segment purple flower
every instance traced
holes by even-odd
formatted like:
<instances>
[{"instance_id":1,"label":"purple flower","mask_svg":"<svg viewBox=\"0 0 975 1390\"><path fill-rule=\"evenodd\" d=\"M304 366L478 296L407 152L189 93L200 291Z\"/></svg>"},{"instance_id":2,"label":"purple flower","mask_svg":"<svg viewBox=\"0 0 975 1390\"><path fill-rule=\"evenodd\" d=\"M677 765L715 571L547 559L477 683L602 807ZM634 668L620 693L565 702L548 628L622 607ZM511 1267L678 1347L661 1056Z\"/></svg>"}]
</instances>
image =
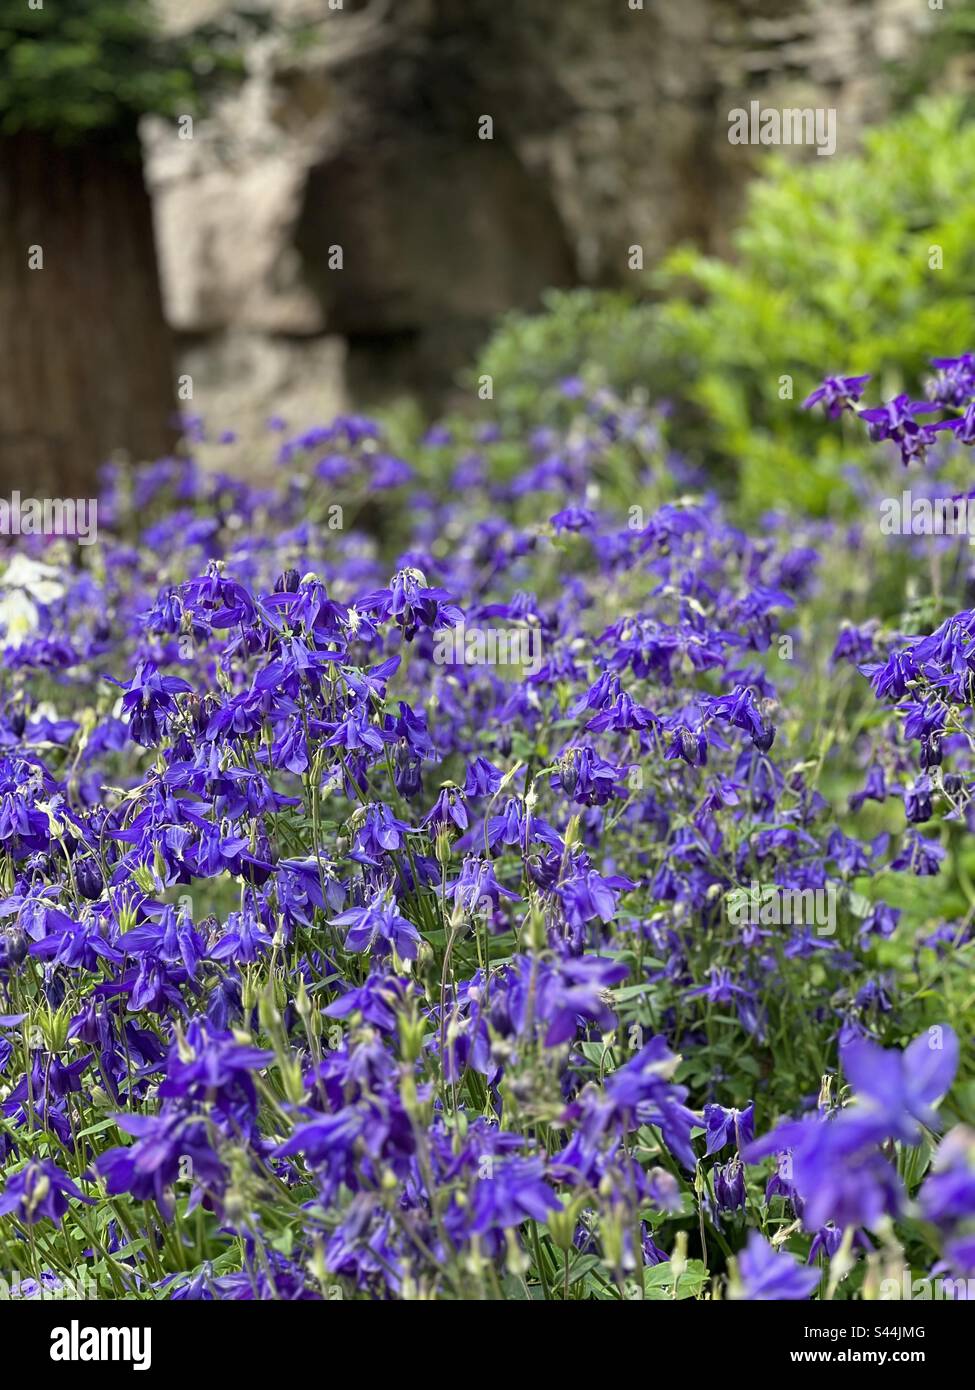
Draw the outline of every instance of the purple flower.
<instances>
[{"instance_id":1,"label":"purple flower","mask_svg":"<svg viewBox=\"0 0 975 1390\"><path fill-rule=\"evenodd\" d=\"M456 785L448 784L442 788L432 808L425 818L423 824L438 829L442 826L451 824L459 830L463 831L467 829L469 824L469 816L464 794Z\"/></svg>"},{"instance_id":2,"label":"purple flower","mask_svg":"<svg viewBox=\"0 0 975 1390\"><path fill-rule=\"evenodd\" d=\"M658 1035L653 1038L627 1063L607 1078L605 1089L613 1109L630 1123L641 1123L658 1126L669 1148L686 1168L693 1169L697 1161L690 1140L691 1130L700 1123L700 1118L684 1105L688 1093L685 1087L673 1084L672 1078L680 1059L670 1051L665 1039Z\"/></svg>"},{"instance_id":3,"label":"purple flower","mask_svg":"<svg viewBox=\"0 0 975 1390\"><path fill-rule=\"evenodd\" d=\"M471 913L478 911L489 903L493 910L497 910L501 899L517 900L518 894L502 886L497 879L493 865L489 860L484 860L475 855L466 855L459 877L448 885L448 892L452 894L456 905Z\"/></svg>"},{"instance_id":4,"label":"purple flower","mask_svg":"<svg viewBox=\"0 0 975 1390\"><path fill-rule=\"evenodd\" d=\"M852 409L853 404L860 399L864 386L871 378L869 374L860 376L844 377L828 377L824 379L822 385L811 393L803 403L803 409L809 409L821 401L827 418L837 419L845 409Z\"/></svg>"},{"instance_id":5,"label":"purple flower","mask_svg":"<svg viewBox=\"0 0 975 1390\"><path fill-rule=\"evenodd\" d=\"M741 1284L740 1298L753 1301L795 1301L808 1299L819 1283L820 1276L818 1270L805 1269L788 1251L776 1252L758 1232L751 1232L745 1250L741 1252L738 1262Z\"/></svg>"},{"instance_id":6,"label":"purple flower","mask_svg":"<svg viewBox=\"0 0 975 1390\"><path fill-rule=\"evenodd\" d=\"M744 1157L749 1164L767 1155L787 1151L787 1168L794 1192L801 1201L803 1222L813 1232L826 1225L874 1227L881 1217L897 1213L903 1193L895 1170L878 1146L892 1139L915 1145L921 1138L921 1124L932 1130L938 1124L932 1106L950 1086L958 1062L958 1042L950 1028L938 1026L914 1041L904 1052L886 1050L866 1040L854 1040L841 1050L842 1066L856 1094L856 1102L832 1114L785 1122L744 1150Z\"/></svg>"},{"instance_id":7,"label":"purple flower","mask_svg":"<svg viewBox=\"0 0 975 1390\"><path fill-rule=\"evenodd\" d=\"M195 1205L206 1195L214 1196L222 1192L226 1182L226 1171L213 1148L207 1124L203 1121L172 1110L164 1110L154 1116L120 1115L116 1120L119 1127L137 1139L131 1146L108 1149L99 1156L96 1166L111 1194L129 1193L138 1201L154 1200L165 1220L172 1220L174 1186L181 1177L191 1177L194 1187L190 1204Z\"/></svg>"},{"instance_id":8,"label":"purple flower","mask_svg":"<svg viewBox=\"0 0 975 1390\"><path fill-rule=\"evenodd\" d=\"M544 1159L511 1157L488 1161L488 1174L475 1184L472 1195L472 1231L483 1236L518 1228L527 1218L544 1223L550 1212L560 1210L561 1206L545 1179Z\"/></svg>"},{"instance_id":9,"label":"purple flower","mask_svg":"<svg viewBox=\"0 0 975 1390\"><path fill-rule=\"evenodd\" d=\"M925 1218L943 1227L975 1218L975 1133L963 1126L957 1126L942 1140L932 1165L919 1194L919 1205Z\"/></svg>"},{"instance_id":10,"label":"purple flower","mask_svg":"<svg viewBox=\"0 0 975 1390\"><path fill-rule=\"evenodd\" d=\"M597 917L604 923L611 923L616 913L618 899L621 893L635 888L633 880L621 875L602 876L591 868L580 872L565 880L558 889L568 923L573 926L580 926Z\"/></svg>"},{"instance_id":11,"label":"purple flower","mask_svg":"<svg viewBox=\"0 0 975 1390\"><path fill-rule=\"evenodd\" d=\"M859 416L868 422L870 439L875 442L891 440L899 444L903 464L907 466L914 458L924 463L927 448L934 444L937 438L936 427L917 425L915 417L936 411L938 406L929 402L913 402L907 395L901 394L884 405L859 411Z\"/></svg>"},{"instance_id":12,"label":"purple flower","mask_svg":"<svg viewBox=\"0 0 975 1390\"><path fill-rule=\"evenodd\" d=\"M466 797L493 796L500 786L502 779L502 772L488 760L479 756L470 763L467 769L463 790Z\"/></svg>"},{"instance_id":13,"label":"purple flower","mask_svg":"<svg viewBox=\"0 0 975 1390\"><path fill-rule=\"evenodd\" d=\"M575 1036L580 1018L596 1024L602 1032L611 1031L616 1026L616 1017L607 998L607 989L628 976L628 969L624 964L595 956L586 956L575 960L562 961L555 972L543 981L539 991L539 1013L549 1024L545 1037L545 1047L553 1047Z\"/></svg>"},{"instance_id":14,"label":"purple flower","mask_svg":"<svg viewBox=\"0 0 975 1390\"><path fill-rule=\"evenodd\" d=\"M570 506L551 516L550 521L557 534L566 531L578 532L592 527L596 515L591 509L577 506Z\"/></svg>"},{"instance_id":15,"label":"purple flower","mask_svg":"<svg viewBox=\"0 0 975 1390\"><path fill-rule=\"evenodd\" d=\"M0 1198L0 1215L15 1214L19 1220L31 1226L46 1218L58 1226L69 1209L69 1197L91 1204L95 1200L85 1196L70 1177L52 1161L47 1159L30 1159L19 1171L8 1177Z\"/></svg>"},{"instance_id":16,"label":"purple flower","mask_svg":"<svg viewBox=\"0 0 975 1390\"><path fill-rule=\"evenodd\" d=\"M753 693L746 686L738 685L731 695L709 698L703 703L708 716L720 718L749 733L756 748L763 752L768 752L774 740L776 730L769 720L758 711Z\"/></svg>"},{"instance_id":17,"label":"purple flower","mask_svg":"<svg viewBox=\"0 0 975 1390\"><path fill-rule=\"evenodd\" d=\"M168 726L169 720L177 708L175 697L179 693L190 692L192 688L182 677L161 676L152 662L143 662L128 684L113 680L112 684L121 685L126 692L122 699L122 711L128 718L131 736L140 745L150 747L158 743Z\"/></svg>"},{"instance_id":18,"label":"purple flower","mask_svg":"<svg viewBox=\"0 0 975 1390\"><path fill-rule=\"evenodd\" d=\"M368 856L380 856L400 849L410 828L406 823L394 815L388 806L382 803L372 803L364 809L362 822L357 825L356 845L358 849Z\"/></svg>"},{"instance_id":19,"label":"purple flower","mask_svg":"<svg viewBox=\"0 0 975 1390\"><path fill-rule=\"evenodd\" d=\"M349 926L345 944L348 950L354 952L370 951L380 959L388 954L392 948L402 960L416 960L421 939L416 927L402 915L389 894L380 894L367 904L349 909L331 920L333 925Z\"/></svg>"},{"instance_id":20,"label":"purple flower","mask_svg":"<svg viewBox=\"0 0 975 1390\"><path fill-rule=\"evenodd\" d=\"M940 1128L934 1107L950 1088L958 1066L959 1048L957 1036L948 1025L930 1027L902 1052L886 1049L866 1040L851 1042L841 1052L842 1068L855 1093L857 1102L851 1114L871 1120L882 1138L893 1138L909 1144L918 1143L921 1137L920 1125L932 1131Z\"/></svg>"},{"instance_id":21,"label":"purple flower","mask_svg":"<svg viewBox=\"0 0 975 1390\"><path fill-rule=\"evenodd\" d=\"M740 1209L744 1209L746 1197L743 1165L739 1159L733 1159L726 1164L717 1166L714 1171L714 1188L715 1202L719 1212L730 1213Z\"/></svg>"},{"instance_id":22,"label":"purple flower","mask_svg":"<svg viewBox=\"0 0 975 1390\"><path fill-rule=\"evenodd\" d=\"M716 1104L705 1105L703 1115L706 1134L706 1151L709 1156L732 1142L738 1150L751 1142L754 1136L754 1102L749 1102L743 1111L733 1108L728 1109Z\"/></svg>"}]
</instances>

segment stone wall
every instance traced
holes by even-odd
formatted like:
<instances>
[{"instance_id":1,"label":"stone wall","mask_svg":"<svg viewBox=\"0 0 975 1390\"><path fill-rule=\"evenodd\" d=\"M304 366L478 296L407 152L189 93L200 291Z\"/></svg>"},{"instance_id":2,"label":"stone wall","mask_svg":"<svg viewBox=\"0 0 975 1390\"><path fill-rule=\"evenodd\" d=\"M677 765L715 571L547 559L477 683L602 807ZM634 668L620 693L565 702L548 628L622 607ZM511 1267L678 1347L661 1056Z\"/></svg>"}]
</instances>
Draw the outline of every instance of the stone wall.
<instances>
[{"instance_id":1,"label":"stone wall","mask_svg":"<svg viewBox=\"0 0 975 1390\"><path fill-rule=\"evenodd\" d=\"M888 99L887 65L909 56L934 16L924 0L676 0L605 0L342 0L262 1L275 12L271 31L248 42L246 81L185 138L158 121L146 121L144 134L167 308L194 381L194 406L218 425L249 433L273 410L301 426L347 403L369 403L407 389L432 404L439 402L499 311L533 305L546 285L625 283L628 247L642 245L647 266L678 239L724 250L756 152L727 142L729 109L759 97L764 105L837 107L840 154L853 148L864 125L884 114ZM234 9L228 0L161 0L166 24L174 30ZM480 118L493 120L493 140L478 139ZM342 270L329 266L330 248L342 247Z\"/></svg>"}]
</instances>

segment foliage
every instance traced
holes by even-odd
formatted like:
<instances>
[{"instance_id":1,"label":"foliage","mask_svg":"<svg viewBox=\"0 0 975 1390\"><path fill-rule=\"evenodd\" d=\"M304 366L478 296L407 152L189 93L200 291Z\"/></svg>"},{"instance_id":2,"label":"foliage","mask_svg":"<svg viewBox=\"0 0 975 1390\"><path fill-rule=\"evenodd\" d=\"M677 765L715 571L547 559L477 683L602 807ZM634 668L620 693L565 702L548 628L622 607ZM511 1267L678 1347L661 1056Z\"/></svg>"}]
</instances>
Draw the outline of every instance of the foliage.
<instances>
[{"instance_id":1,"label":"foliage","mask_svg":"<svg viewBox=\"0 0 975 1390\"><path fill-rule=\"evenodd\" d=\"M932 13L931 21L920 43L905 61L892 70L894 97L900 102L914 100L934 90L953 91L960 95L968 111L972 113L971 75L975 54L975 15L970 6L947 3L943 0L936 0L928 6Z\"/></svg>"},{"instance_id":2,"label":"foliage","mask_svg":"<svg viewBox=\"0 0 975 1390\"><path fill-rule=\"evenodd\" d=\"M590 1300L876 1298L881 1279L974 1273L975 1167L972 1023L975 611L963 609L965 538L882 534L865 497L857 526L772 515L750 535L662 442L658 413L570 385L553 417L524 434L493 420L468 440L438 426L403 457L361 416L281 440L273 489L256 489L174 458L109 475L94 531L21 512L0 570L0 1261L43 1288L94 1287L101 1297ZM809 427L863 426L908 457L912 485L956 467L975 438L975 361L965 357L938 372L936 431L910 402L861 407L864 381L827 382ZM932 576L893 624L873 618L871 580L892 548ZM398 518L397 538L363 525L370 508Z\"/></svg>"},{"instance_id":3,"label":"foliage","mask_svg":"<svg viewBox=\"0 0 975 1390\"><path fill-rule=\"evenodd\" d=\"M230 23L211 23L179 37L163 38L156 26L150 0L49 0L40 8L29 8L25 2L6 6L0 20L0 131L40 130L68 140L99 134L129 135L139 114L152 112L171 117L197 112L203 92L240 73L239 44L240 24L263 27L267 17L257 10Z\"/></svg>"},{"instance_id":4,"label":"foliage","mask_svg":"<svg viewBox=\"0 0 975 1390\"><path fill-rule=\"evenodd\" d=\"M843 476L845 463L865 457L854 441L822 437L794 408L827 368L839 372L861 372L882 361L888 389L916 390L926 362L937 351L961 352L975 337L975 201L975 131L954 99L922 103L912 114L865 133L859 154L799 164L774 157L752 186L730 262L682 248L652 277L652 288L667 295L658 305L589 292L552 297L546 316L509 319L489 345L478 370L493 373L502 408L524 412L542 388L572 374L612 382L619 390L638 383L655 401L667 396L676 402L674 444L709 466L719 486L737 490L745 513L753 516L772 503L823 513L852 504ZM942 265L932 269L933 248L940 248Z\"/></svg>"},{"instance_id":5,"label":"foliage","mask_svg":"<svg viewBox=\"0 0 975 1390\"><path fill-rule=\"evenodd\" d=\"M549 419L560 403L559 384L580 374L591 384L612 384L614 390L623 394L639 389L658 401L676 384L673 373L667 370L657 346L659 332L657 311L653 303L637 301L623 291L549 290L543 297L543 312L535 314L511 312L503 317L480 355L476 374L490 376L499 410L511 420Z\"/></svg>"}]
</instances>

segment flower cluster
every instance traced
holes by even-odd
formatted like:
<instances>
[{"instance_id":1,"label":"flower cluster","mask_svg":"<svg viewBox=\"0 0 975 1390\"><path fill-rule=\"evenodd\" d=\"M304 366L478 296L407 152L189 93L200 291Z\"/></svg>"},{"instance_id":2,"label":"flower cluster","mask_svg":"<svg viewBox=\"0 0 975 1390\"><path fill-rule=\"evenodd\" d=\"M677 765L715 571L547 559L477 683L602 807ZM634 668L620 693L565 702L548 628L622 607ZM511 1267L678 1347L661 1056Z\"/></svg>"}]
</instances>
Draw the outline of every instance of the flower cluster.
<instances>
[{"instance_id":1,"label":"flower cluster","mask_svg":"<svg viewBox=\"0 0 975 1390\"><path fill-rule=\"evenodd\" d=\"M806 1298L831 1285L854 1297L887 1261L973 1263L971 1145L953 1131L922 1187L923 1163L960 1061L956 1035L927 981L947 968L937 947L906 936L889 886L937 874L946 848L915 829L941 797L963 816L968 792L935 771L966 731L973 612L884 655L865 617L840 635L833 664L808 641L809 615L830 591L820 556L836 532L771 515L760 536L746 535L685 461L664 455L652 410L571 391L567 419L520 441L491 425L466 438L431 431L410 463L394 455L378 426L353 416L282 442L275 487L255 488L175 458L108 477L98 544L80 553L30 538L0 572L0 1156L0 1244L35 1281L93 1277L109 1296L182 1298ZM921 772L903 792L903 821L864 833L864 817L886 808L906 764L900 726L876 731L862 779L820 700L838 689L856 704L860 666L922 749ZM530 666L437 660L437 636L459 627L530 633L539 656ZM864 412L875 434L922 455L913 406ZM834 419L858 400L866 378L831 378L818 396ZM942 363L938 400L961 410L969 376ZM729 903L755 882L781 912L729 913Z\"/></svg>"}]
</instances>

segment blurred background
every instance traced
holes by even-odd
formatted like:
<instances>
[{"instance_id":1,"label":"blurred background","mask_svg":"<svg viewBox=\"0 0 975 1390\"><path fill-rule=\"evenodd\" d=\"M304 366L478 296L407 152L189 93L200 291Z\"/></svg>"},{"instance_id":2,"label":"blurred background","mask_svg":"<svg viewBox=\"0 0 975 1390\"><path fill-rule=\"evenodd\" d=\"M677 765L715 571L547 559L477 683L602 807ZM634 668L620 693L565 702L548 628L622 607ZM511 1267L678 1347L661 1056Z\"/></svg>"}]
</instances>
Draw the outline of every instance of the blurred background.
<instances>
[{"instance_id":1,"label":"blurred background","mask_svg":"<svg viewBox=\"0 0 975 1390\"><path fill-rule=\"evenodd\" d=\"M299 431L342 410L383 410L398 420L485 409L528 420L544 395L573 375L670 400L686 446L735 476L747 506L791 478L798 503L820 511L833 494L840 466L834 440L802 435L793 399L827 371L872 370L880 361L908 382L930 354L974 347L975 183L968 105L975 59L975 16L958 0L438 0L156 0L17 0L0 19L0 486L85 495L99 463L119 449L138 460L173 450L187 419L200 453L251 477L265 465L268 418ZM813 146L772 151L728 142L728 112L758 99L764 107L836 108L837 154L821 159Z\"/></svg>"}]
</instances>

